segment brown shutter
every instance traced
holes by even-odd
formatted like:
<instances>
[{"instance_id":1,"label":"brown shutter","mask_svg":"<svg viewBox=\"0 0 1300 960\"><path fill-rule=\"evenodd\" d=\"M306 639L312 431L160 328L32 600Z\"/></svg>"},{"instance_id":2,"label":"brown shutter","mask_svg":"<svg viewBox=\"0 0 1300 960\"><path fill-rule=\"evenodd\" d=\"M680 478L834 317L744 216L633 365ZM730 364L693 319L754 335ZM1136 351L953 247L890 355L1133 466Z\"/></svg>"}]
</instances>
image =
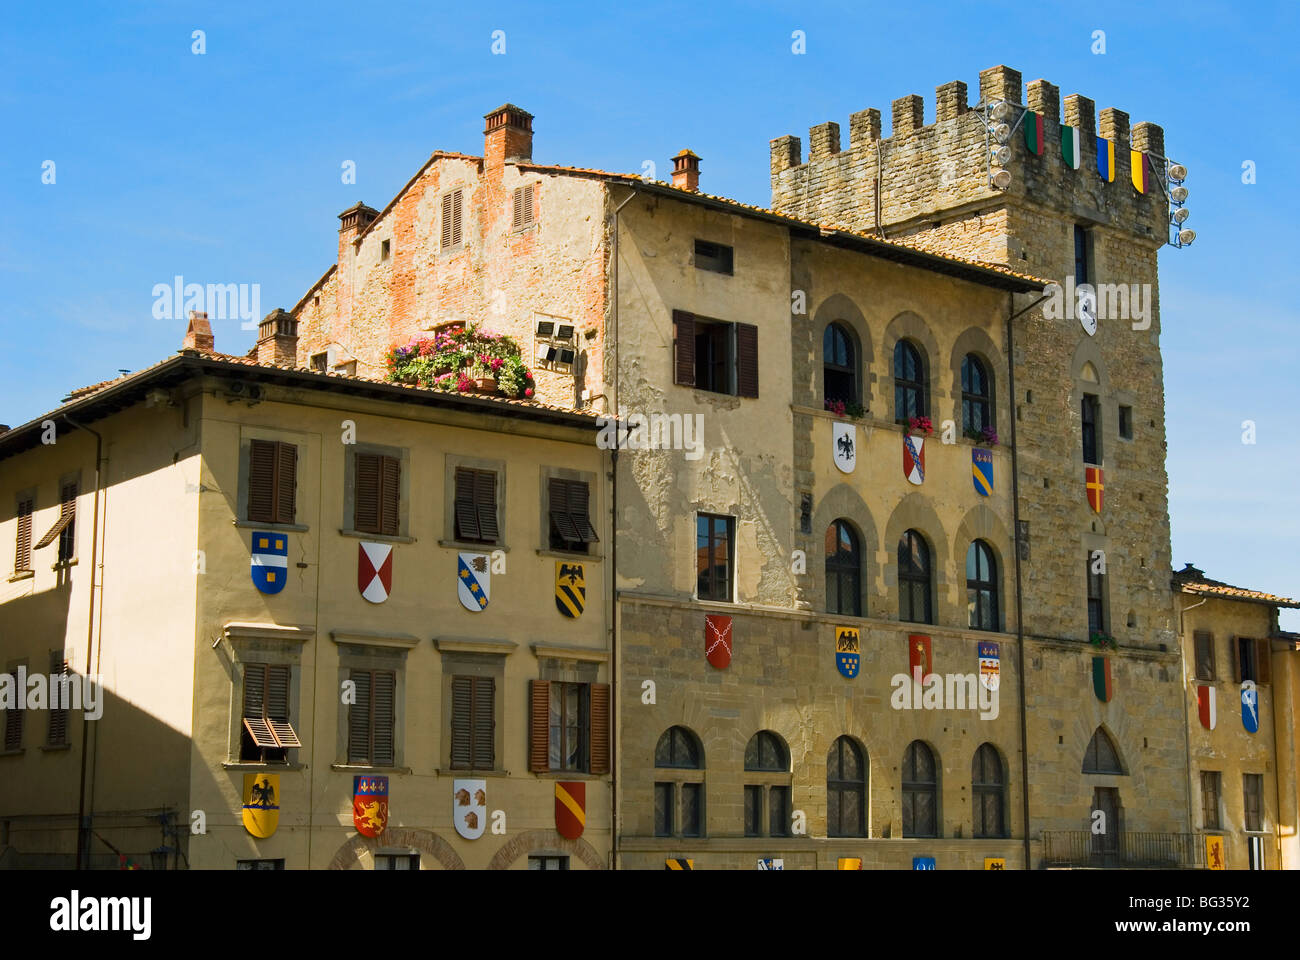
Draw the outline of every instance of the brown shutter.
<instances>
[{"instance_id":1,"label":"brown shutter","mask_svg":"<svg viewBox=\"0 0 1300 960\"><path fill-rule=\"evenodd\" d=\"M400 460L385 456L380 458L381 475L380 482L380 506L381 522L379 532L386 535L397 536L399 532L400 494Z\"/></svg>"},{"instance_id":2,"label":"brown shutter","mask_svg":"<svg viewBox=\"0 0 1300 960\"><path fill-rule=\"evenodd\" d=\"M494 769L494 739L495 717L494 713L495 679L490 677L474 678L472 709L473 739L473 767L480 769Z\"/></svg>"},{"instance_id":3,"label":"brown shutter","mask_svg":"<svg viewBox=\"0 0 1300 960\"><path fill-rule=\"evenodd\" d=\"M16 709L5 709L4 750L19 750L22 745L22 732L24 711ZM16 689L17 683L17 673L9 675Z\"/></svg>"},{"instance_id":4,"label":"brown shutter","mask_svg":"<svg viewBox=\"0 0 1300 960\"><path fill-rule=\"evenodd\" d=\"M373 722L374 753L372 763L377 766L392 766L394 762L395 675L393 672L375 672L374 677L374 701Z\"/></svg>"},{"instance_id":5,"label":"brown shutter","mask_svg":"<svg viewBox=\"0 0 1300 960\"><path fill-rule=\"evenodd\" d=\"M456 473L455 510L456 538L460 540L477 540L481 539L473 493L474 479L471 471L458 469Z\"/></svg>"},{"instance_id":6,"label":"brown shutter","mask_svg":"<svg viewBox=\"0 0 1300 960\"><path fill-rule=\"evenodd\" d=\"M290 669L285 664L267 667L267 688L265 704L265 714L268 718L285 719L289 718L289 697Z\"/></svg>"},{"instance_id":7,"label":"brown shutter","mask_svg":"<svg viewBox=\"0 0 1300 960\"><path fill-rule=\"evenodd\" d=\"M599 542L599 539L590 520L589 505L589 489L587 483L580 481L570 481L569 486L569 513L578 531L581 540L585 543Z\"/></svg>"},{"instance_id":8,"label":"brown shutter","mask_svg":"<svg viewBox=\"0 0 1300 960\"><path fill-rule=\"evenodd\" d=\"M570 514L570 500L571 490L569 482L558 478L550 478L548 494L550 518L562 540L571 543L579 541L581 537L579 530Z\"/></svg>"},{"instance_id":9,"label":"brown shutter","mask_svg":"<svg viewBox=\"0 0 1300 960\"><path fill-rule=\"evenodd\" d=\"M595 683L590 685L590 773L595 774L608 774L610 770L610 684Z\"/></svg>"},{"instance_id":10,"label":"brown shutter","mask_svg":"<svg viewBox=\"0 0 1300 960\"><path fill-rule=\"evenodd\" d=\"M456 190L453 194L453 224L452 241L453 245L459 245L462 241L463 236L462 229L462 190Z\"/></svg>"},{"instance_id":11,"label":"brown shutter","mask_svg":"<svg viewBox=\"0 0 1300 960\"><path fill-rule=\"evenodd\" d=\"M452 245L452 193L448 193L442 197L441 212L441 247L445 249Z\"/></svg>"},{"instance_id":12,"label":"brown shutter","mask_svg":"<svg viewBox=\"0 0 1300 960\"><path fill-rule=\"evenodd\" d=\"M1256 683L1271 683L1271 646L1268 639L1261 639L1256 641Z\"/></svg>"},{"instance_id":13,"label":"brown shutter","mask_svg":"<svg viewBox=\"0 0 1300 960\"><path fill-rule=\"evenodd\" d=\"M512 203L513 207L512 216L512 229L519 229L523 224L523 218L524 214L523 207L523 188L517 188L513 191L512 198Z\"/></svg>"},{"instance_id":14,"label":"brown shutter","mask_svg":"<svg viewBox=\"0 0 1300 960\"><path fill-rule=\"evenodd\" d=\"M32 529L32 515L34 507L34 501L29 498L19 503L17 508L18 518L15 552L14 572L25 571L31 569Z\"/></svg>"},{"instance_id":15,"label":"brown shutter","mask_svg":"<svg viewBox=\"0 0 1300 960\"><path fill-rule=\"evenodd\" d=\"M496 487L496 474L491 471L474 471L474 499L481 539L485 541L497 541L499 534L497 516Z\"/></svg>"},{"instance_id":16,"label":"brown shutter","mask_svg":"<svg viewBox=\"0 0 1300 960\"><path fill-rule=\"evenodd\" d=\"M296 479L296 468L297 448L295 444L279 441L276 445L277 467L275 482L276 511L274 522L292 524L295 517Z\"/></svg>"},{"instance_id":17,"label":"brown shutter","mask_svg":"<svg viewBox=\"0 0 1300 960\"><path fill-rule=\"evenodd\" d=\"M350 678L355 686L355 701L350 707L349 722L348 761L355 764L366 764L370 762L371 748L371 674L366 671L351 671Z\"/></svg>"},{"instance_id":18,"label":"brown shutter","mask_svg":"<svg viewBox=\"0 0 1300 960\"><path fill-rule=\"evenodd\" d=\"M472 764L472 733L473 725L472 710L473 678L465 676L452 676L451 756L451 767L456 768L469 768Z\"/></svg>"},{"instance_id":19,"label":"brown shutter","mask_svg":"<svg viewBox=\"0 0 1300 960\"><path fill-rule=\"evenodd\" d=\"M1230 639L1230 643L1229 647L1232 671L1233 683L1240 683L1242 679L1241 675L1240 652L1240 648L1241 638L1235 636Z\"/></svg>"},{"instance_id":20,"label":"brown shutter","mask_svg":"<svg viewBox=\"0 0 1300 960\"><path fill-rule=\"evenodd\" d=\"M674 310L672 314L674 333L674 384L695 386L695 324L693 315L683 311Z\"/></svg>"},{"instance_id":21,"label":"brown shutter","mask_svg":"<svg viewBox=\"0 0 1300 960\"><path fill-rule=\"evenodd\" d=\"M62 701L61 697L56 699L62 689L55 679L51 686L47 744L52 745L60 745L66 743L68 710L59 705ZM50 674L52 678L66 678L68 674L68 663L63 657L63 651L51 651L50 662Z\"/></svg>"},{"instance_id":22,"label":"brown shutter","mask_svg":"<svg viewBox=\"0 0 1300 960\"><path fill-rule=\"evenodd\" d=\"M750 324L736 323L737 364L737 388L740 397L758 398L758 343L756 326Z\"/></svg>"},{"instance_id":23,"label":"brown shutter","mask_svg":"<svg viewBox=\"0 0 1300 960\"><path fill-rule=\"evenodd\" d=\"M276 503L274 493L276 458L276 446L274 442L254 439L250 443L248 478L247 518L249 521L270 523L274 521Z\"/></svg>"},{"instance_id":24,"label":"brown shutter","mask_svg":"<svg viewBox=\"0 0 1300 960\"><path fill-rule=\"evenodd\" d=\"M530 222L534 222L539 218L540 190L540 181L533 184L530 191Z\"/></svg>"},{"instance_id":25,"label":"brown shutter","mask_svg":"<svg viewBox=\"0 0 1300 960\"><path fill-rule=\"evenodd\" d=\"M356 453L354 477L354 529L362 532L379 533L380 513L379 491L380 483L380 475L379 456L372 454Z\"/></svg>"},{"instance_id":26,"label":"brown shutter","mask_svg":"<svg viewBox=\"0 0 1300 960\"><path fill-rule=\"evenodd\" d=\"M547 772L549 768L549 702L550 682L545 680L532 680L531 684L529 768L530 772Z\"/></svg>"},{"instance_id":27,"label":"brown shutter","mask_svg":"<svg viewBox=\"0 0 1300 960\"><path fill-rule=\"evenodd\" d=\"M263 664L246 664L244 672L243 717L264 718L265 713L267 666Z\"/></svg>"}]
</instances>

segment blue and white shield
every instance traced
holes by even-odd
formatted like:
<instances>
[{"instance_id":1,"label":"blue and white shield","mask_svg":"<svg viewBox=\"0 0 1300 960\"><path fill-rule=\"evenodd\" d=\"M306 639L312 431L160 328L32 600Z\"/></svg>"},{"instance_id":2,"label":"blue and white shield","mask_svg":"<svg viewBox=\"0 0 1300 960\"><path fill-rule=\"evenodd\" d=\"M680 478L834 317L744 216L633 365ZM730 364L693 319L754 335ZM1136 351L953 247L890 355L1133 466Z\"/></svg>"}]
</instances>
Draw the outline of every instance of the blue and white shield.
<instances>
[{"instance_id":1,"label":"blue and white shield","mask_svg":"<svg viewBox=\"0 0 1300 960\"><path fill-rule=\"evenodd\" d=\"M840 673L846 678L853 679L858 675L860 668L860 634L858 628L846 627L836 627L836 665Z\"/></svg>"},{"instance_id":2,"label":"blue and white shield","mask_svg":"<svg viewBox=\"0 0 1300 960\"><path fill-rule=\"evenodd\" d=\"M251 546L250 569L252 581L259 591L268 594L278 594L284 587L287 577L287 538L286 534L254 531L251 536Z\"/></svg>"},{"instance_id":3,"label":"blue and white shield","mask_svg":"<svg viewBox=\"0 0 1300 960\"><path fill-rule=\"evenodd\" d=\"M913 856L913 870L936 870L936 862L935 857Z\"/></svg>"},{"instance_id":4,"label":"blue and white shield","mask_svg":"<svg viewBox=\"0 0 1300 960\"><path fill-rule=\"evenodd\" d=\"M990 496L994 491L992 454L991 450L976 447L972 451L972 478L974 487L977 493L983 496Z\"/></svg>"},{"instance_id":5,"label":"blue and white shield","mask_svg":"<svg viewBox=\"0 0 1300 960\"><path fill-rule=\"evenodd\" d=\"M488 554L470 553L458 553L458 564L457 589L459 600L465 608L473 612L479 612L487 606L490 598L490 558Z\"/></svg>"},{"instance_id":6,"label":"blue and white shield","mask_svg":"<svg viewBox=\"0 0 1300 960\"><path fill-rule=\"evenodd\" d=\"M1247 680L1242 682L1240 695L1243 726L1250 733L1256 733L1259 727L1258 706L1258 692L1254 681Z\"/></svg>"}]
</instances>

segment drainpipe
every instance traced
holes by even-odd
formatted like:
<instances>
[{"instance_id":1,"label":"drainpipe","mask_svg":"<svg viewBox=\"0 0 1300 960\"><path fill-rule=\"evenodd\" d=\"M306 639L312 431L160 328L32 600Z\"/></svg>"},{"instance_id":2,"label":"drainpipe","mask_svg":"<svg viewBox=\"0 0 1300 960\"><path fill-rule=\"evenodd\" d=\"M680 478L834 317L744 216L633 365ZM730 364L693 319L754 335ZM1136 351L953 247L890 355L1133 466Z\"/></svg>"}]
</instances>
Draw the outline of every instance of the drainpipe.
<instances>
[{"instance_id":1,"label":"drainpipe","mask_svg":"<svg viewBox=\"0 0 1300 960\"><path fill-rule=\"evenodd\" d=\"M1180 660L1180 688L1183 693L1183 701L1184 721L1182 725L1184 736L1186 781L1185 790L1188 815L1187 832L1194 835L1192 791L1192 769L1190 751L1190 737L1189 720L1186 716L1187 707L1186 692L1187 677L1184 639L1185 627L1184 615L1186 611L1204 604L1210 599L1206 597L1200 601L1179 609L1178 626L1178 641Z\"/></svg>"},{"instance_id":2,"label":"drainpipe","mask_svg":"<svg viewBox=\"0 0 1300 960\"><path fill-rule=\"evenodd\" d=\"M1013 320L1049 298L1043 296L1017 312L1009 313L1006 324L1008 367L1008 383L1010 404L1014 546L1016 625L1018 660L1018 686L1022 766L1022 813L1024 829L1023 846L1025 869L1031 869L1031 855L1026 700L1025 661L1025 634L1023 622L1022 577L1019 524L1020 520L1018 474L1017 413L1013 327ZM1014 308L1014 293L1010 304Z\"/></svg>"},{"instance_id":3,"label":"drainpipe","mask_svg":"<svg viewBox=\"0 0 1300 960\"><path fill-rule=\"evenodd\" d=\"M89 587L86 664L84 676L88 684L94 675L92 671L94 647L95 607L95 577L97 569L101 474L103 439L100 433L75 421L65 414L64 421L75 428L86 431L95 437L95 488L92 518L92 548L89 567ZM83 710L82 750L81 748L77 846L75 869L80 870L85 867L84 854L89 842L89 827L86 808L86 792L89 727L89 719ZM93 792L93 774L91 788Z\"/></svg>"}]
</instances>

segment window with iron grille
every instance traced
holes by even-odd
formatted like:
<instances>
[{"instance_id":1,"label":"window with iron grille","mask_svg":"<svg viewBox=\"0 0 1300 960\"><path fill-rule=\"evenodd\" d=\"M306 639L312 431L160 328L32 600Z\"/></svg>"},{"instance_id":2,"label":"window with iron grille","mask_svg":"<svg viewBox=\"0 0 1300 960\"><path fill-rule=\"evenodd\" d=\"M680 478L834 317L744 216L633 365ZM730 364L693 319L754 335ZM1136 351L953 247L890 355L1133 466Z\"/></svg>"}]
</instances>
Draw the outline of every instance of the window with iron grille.
<instances>
[{"instance_id":1,"label":"window with iron grille","mask_svg":"<svg viewBox=\"0 0 1300 960\"><path fill-rule=\"evenodd\" d=\"M14 572L18 573L32 571L32 521L34 510L34 496L24 496L18 500L16 507L17 524L15 550Z\"/></svg>"},{"instance_id":2,"label":"window with iron grille","mask_svg":"<svg viewBox=\"0 0 1300 960\"><path fill-rule=\"evenodd\" d=\"M359 532L397 536L400 530L400 459L380 454L356 452L354 464L354 508L353 529Z\"/></svg>"},{"instance_id":3,"label":"window with iron grille","mask_svg":"<svg viewBox=\"0 0 1300 960\"><path fill-rule=\"evenodd\" d=\"M47 746L62 746L67 744L67 732L68 710L64 705L67 701L68 663L64 658L62 649L50 653L50 665L51 687L49 701L47 737Z\"/></svg>"},{"instance_id":4,"label":"window with iron grille","mask_svg":"<svg viewBox=\"0 0 1300 960\"><path fill-rule=\"evenodd\" d=\"M1221 774L1216 771L1202 771L1200 776L1201 784L1202 818L1203 827L1209 829L1217 829L1221 827L1220 816L1220 794Z\"/></svg>"},{"instance_id":5,"label":"window with iron grille","mask_svg":"<svg viewBox=\"0 0 1300 960\"><path fill-rule=\"evenodd\" d=\"M350 678L355 686L355 701L349 708L348 739L347 752L349 765L393 766L395 762L394 754L396 673L392 671L350 670Z\"/></svg>"},{"instance_id":6,"label":"window with iron grille","mask_svg":"<svg viewBox=\"0 0 1300 960\"><path fill-rule=\"evenodd\" d=\"M1245 831L1256 832L1263 831L1263 779L1261 774L1243 774L1244 826Z\"/></svg>"},{"instance_id":7,"label":"window with iron grille","mask_svg":"<svg viewBox=\"0 0 1300 960\"><path fill-rule=\"evenodd\" d=\"M291 524L295 522L296 502L296 472L297 446L289 441L250 440L248 466L247 520L257 522Z\"/></svg>"},{"instance_id":8,"label":"window with iron grille","mask_svg":"<svg viewBox=\"0 0 1300 960\"><path fill-rule=\"evenodd\" d=\"M934 755L928 746L920 741L913 741L905 752L902 771L903 808L902 815L903 837L938 837L938 797L937 768Z\"/></svg>"},{"instance_id":9,"label":"window with iron grille","mask_svg":"<svg viewBox=\"0 0 1300 960\"><path fill-rule=\"evenodd\" d=\"M655 837L669 837L674 836L675 817L675 784L671 782L655 782L654 791Z\"/></svg>"},{"instance_id":10,"label":"window with iron grille","mask_svg":"<svg viewBox=\"0 0 1300 960\"><path fill-rule=\"evenodd\" d=\"M825 567L827 612L853 616L862 616L861 588L862 568L862 555L859 537L847 520L837 519L827 529L825 540Z\"/></svg>"},{"instance_id":11,"label":"window with iron grille","mask_svg":"<svg viewBox=\"0 0 1300 960\"><path fill-rule=\"evenodd\" d=\"M698 514L697 522L697 599L728 602L732 601L732 593L734 529L734 518L707 514Z\"/></svg>"},{"instance_id":12,"label":"window with iron grille","mask_svg":"<svg viewBox=\"0 0 1300 960\"><path fill-rule=\"evenodd\" d=\"M1008 836L1005 802L1005 779L1003 763L995 747L987 742L976 751L972 763L973 836L977 838L995 838Z\"/></svg>"},{"instance_id":13,"label":"window with iron grille","mask_svg":"<svg viewBox=\"0 0 1300 960\"><path fill-rule=\"evenodd\" d=\"M462 245L462 190L458 189L444 194L441 200L441 239L440 246L443 251Z\"/></svg>"},{"instance_id":14,"label":"window with iron grille","mask_svg":"<svg viewBox=\"0 0 1300 960\"><path fill-rule=\"evenodd\" d=\"M748 742L744 754L744 768L747 773L761 773L782 775L760 777L761 783L746 784L744 788L745 830L747 836L788 836L790 828L790 787L789 783L790 763L788 747L774 731L758 731ZM766 813L766 827L764 831L764 817Z\"/></svg>"},{"instance_id":15,"label":"window with iron grille","mask_svg":"<svg viewBox=\"0 0 1300 960\"><path fill-rule=\"evenodd\" d=\"M521 230L535 223L534 208L536 184L529 184L514 189L512 195L512 230Z\"/></svg>"},{"instance_id":16,"label":"window with iron grille","mask_svg":"<svg viewBox=\"0 0 1300 960\"><path fill-rule=\"evenodd\" d=\"M460 541L482 543L497 543L500 537L497 509L497 475L495 471L458 467L455 472L454 507L455 538Z\"/></svg>"},{"instance_id":17,"label":"window with iron grille","mask_svg":"<svg viewBox=\"0 0 1300 960\"><path fill-rule=\"evenodd\" d=\"M1108 734L1098 726L1086 749L1081 772L1088 774L1105 774L1120 775L1124 774L1116 749Z\"/></svg>"},{"instance_id":18,"label":"window with iron grille","mask_svg":"<svg viewBox=\"0 0 1300 960\"><path fill-rule=\"evenodd\" d=\"M453 676L452 682L451 768L492 770L495 766L494 746L495 724L495 681L493 677L471 676Z\"/></svg>"},{"instance_id":19,"label":"window with iron grille","mask_svg":"<svg viewBox=\"0 0 1300 960\"><path fill-rule=\"evenodd\" d=\"M682 779L693 774L685 773L674 779L655 783L655 836L669 836L698 837L702 835L703 823L703 782ZM695 735L685 727L675 726L666 730L657 743L654 757L656 770L694 771L703 769L703 749ZM677 809L680 798L680 817Z\"/></svg>"},{"instance_id":20,"label":"window with iron grille","mask_svg":"<svg viewBox=\"0 0 1300 960\"><path fill-rule=\"evenodd\" d=\"M897 552L898 564L898 579L900 595L900 620L912 622L933 623L933 607L930 552L924 537L916 530L906 530L900 539Z\"/></svg>"},{"instance_id":21,"label":"window with iron grille","mask_svg":"<svg viewBox=\"0 0 1300 960\"><path fill-rule=\"evenodd\" d=\"M866 802L868 773L863 751L850 737L841 736L833 743L827 759L827 835L831 837L866 837Z\"/></svg>"},{"instance_id":22,"label":"window with iron grille","mask_svg":"<svg viewBox=\"0 0 1300 960\"><path fill-rule=\"evenodd\" d=\"M290 720L291 670L287 664L246 663L244 667L244 682L240 760L252 762L286 762L288 749L302 747Z\"/></svg>"},{"instance_id":23,"label":"window with iron grille","mask_svg":"<svg viewBox=\"0 0 1300 960\"><path fill-rule=\"evenodd\" d=\"M549 543L552 550L587 553L591 544L599 541L589 517L589 485L583 481L549 477L548 481Z\"/></svg>"}]
</instances>

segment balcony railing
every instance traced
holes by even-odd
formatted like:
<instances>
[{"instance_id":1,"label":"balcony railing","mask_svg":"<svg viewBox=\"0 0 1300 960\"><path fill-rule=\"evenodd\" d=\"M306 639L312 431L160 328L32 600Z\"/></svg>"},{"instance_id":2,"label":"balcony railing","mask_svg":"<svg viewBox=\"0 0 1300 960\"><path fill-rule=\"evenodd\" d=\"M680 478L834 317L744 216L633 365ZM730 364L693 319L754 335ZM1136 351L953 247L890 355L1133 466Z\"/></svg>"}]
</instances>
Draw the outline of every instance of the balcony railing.
<instances>
[{"instance_id":1,"label":"balcony railing","mask_svg":"<svg viewBox=\"0 0 1300 960\"><path fill-rule=\"evenodd\" d=\"M1088 830L1072 831L1043 831L1045 867L1145 868L1195 868L1204 866L1204 839L1200 834L1122 831L1114 835L1094 835Z\"/></svg>"}]
</instances>

